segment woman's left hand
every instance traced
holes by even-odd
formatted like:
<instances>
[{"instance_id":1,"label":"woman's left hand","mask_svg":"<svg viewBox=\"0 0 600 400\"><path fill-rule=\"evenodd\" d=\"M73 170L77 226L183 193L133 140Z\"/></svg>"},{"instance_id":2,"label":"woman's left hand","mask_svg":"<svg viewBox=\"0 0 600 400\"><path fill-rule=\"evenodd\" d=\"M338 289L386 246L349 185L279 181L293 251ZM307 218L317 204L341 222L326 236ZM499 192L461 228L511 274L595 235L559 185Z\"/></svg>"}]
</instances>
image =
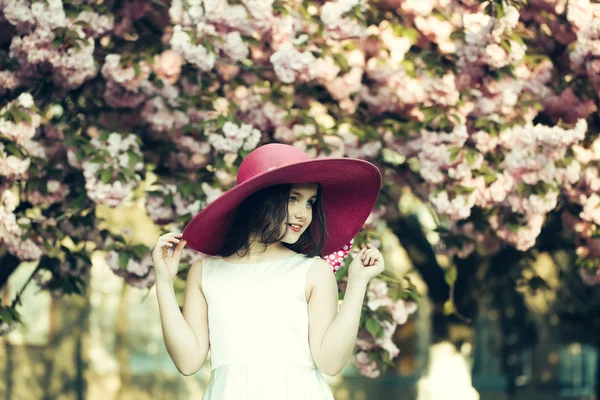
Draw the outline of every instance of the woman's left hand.
<instances>
[{"instance_id":1,"label":"woman's left hand","mask_svg":"<svg viewBox=\"0 0 600 400\"><path fill-rule=\"evenodd\" d=\"M348 272L348 280L364 282L366 284L376 276L383 272L385 268L383 256L373 245L368 244L360 250L358 254L350 264Z\"/></svg>"}]
</instances>

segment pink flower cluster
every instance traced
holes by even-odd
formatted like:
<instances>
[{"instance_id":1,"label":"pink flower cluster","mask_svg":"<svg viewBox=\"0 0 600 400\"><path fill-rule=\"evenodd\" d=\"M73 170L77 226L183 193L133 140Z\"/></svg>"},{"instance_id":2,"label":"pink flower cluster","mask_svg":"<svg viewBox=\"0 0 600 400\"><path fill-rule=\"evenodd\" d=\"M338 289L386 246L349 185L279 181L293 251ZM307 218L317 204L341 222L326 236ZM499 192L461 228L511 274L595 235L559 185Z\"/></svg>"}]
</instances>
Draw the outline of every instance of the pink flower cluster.
<instances>
[{"instance_id":1,"label":"pink flower cluster","mask_svg":"<svg viewBox=\"0 0 600 400\"><path fill-rule=\"evenodd\" d=\"M257 129L248 124L235 125L235 123L227 121L222 127L222 134L212 133L208 134L208 141L215 150L220 153L238 153L240 150L249 151L253 150L258 145L261 138L261 132Z\"/></svg>"},{"instance_id":2,"label":"pink flower cluster","mask_svg":"<svg viewBox=\"0 0 600 400\"><path fill-rule=\"evenodd\" d=\"M12 191L5 189L0 193L0 244L4 245L9 252L24 261L31 261L38 260L44 253L37 243L27 236L28 226L30 222L28 219L19 219L14 212L17 206L18 199Z\"/></svg>"},{"instance_id":3,"label":"pink flower cluster","mask_svg":"<svg viewBox=\"0 0 600 400\"><path fill-rule=\"evenodd\" d=\"M192 216L199 212L202 206L201 200L197 198L191 199L183 198L180 192L174 184L166 184L156 188L153 193L146 196L146 210L150 218L158 225L163 225L175 219L175 217L188 215Z\"/></svg>"},{"instance_id":4,"label":"pink flower cluster","mask_svg":"<svg viewBox=\"0 0 600 400\"><path fill-rule=\"evenodd\" d=\"M141 289L151 288L155 282L155 273L152 264L152 258L150 252L140 260L138 260L131 254L124 269L120 267L119 253L115 251L108 251L105 256L105 260L115 275L123 277L126 283L132 286Z\"/></svg>"},{"instance_id":5,"label":"pink flower cluster","mask_svg":"<svg viewBox=\"0 0 600 400\"><path fill-rule=\"evenodd\" d=\"M462 28L464 32L464 42L459 42L457 46L457 53L460 58L458 66L462 68L471 68L475 65L480 66L484 65L496 69L519 62L525 56L526 46L520 42L511 38L512 31L516 28L519 21L519 11L513 6L507 6L504 17L496 19L481 12L462 14ZM503 45L507 43L508 49Z\"/></svg>"},{"instance_id":6,"label":"pink flower cluster","mask_svg":"<svg viewBox=\"0 0 600 400\"><path fill-rule=\"evenodd\" d=\"M66 16L61 0L51 0L47 2L11 1L5 0L2 5L3 14L7 21L16 27L23 36L17 35L13 37L10 47L10 56L18 60L21 67L17 73L16 77L22 83L42 77L39 71L49 70L55 84L70 89L76 88L97 74L94 58L95 43L93 39L94 35L102 34L112 28L112 21L110 17L104 17L92 12L82 13L81 18L72 19ZM66 40L61 36L57 36L62 30L63 34L71 33L72 39ZM1 85L6 88L16 85L14 83ZM82 23L89 27L86 32L82 27Z\"/></svg>"},{"instance_id":7,"label":"pink flower cluster","mask_svg":"<svg viewBox=\"0 0 600 400\"><path fill-rule=\"evenodd\" d=\"M489 220L490 226L499 237L521 250L527 250L533 246L544 222L544 215L557 207L559 193L557 188L571 185L580 180L580 163L575 160L563 165L567 150L584 139L587 128L586 120L579 120L573 129L528 124L503 130L497 138L490 138L486 132L478 131L470 137L465 127L458 126L450 133L422 132L422 136L402 149L406 152L417 150L421 168L420 174L434 189L428 199L438 212L456 221L469 218L473 207L506 211L507 216L495 215ZM496 165L483 161L486 153L502 154L503 160ZM470 140L474 140L479 151L463 147ZM458 252L465 256L470 253L463 250Z\"/></svg>"},{"instance_id":8,"label":"pink flower cluster","mask_svg":"<svg viewBox=\"0 0 600 400\"><path fill-rule=\"evenodd\" d=\"M363 326L360 330L356 345L359 351L355 354L354 364L362 375L374 378L378 376L380 372L376 362L368 355L380 349L388 353L388 359L392 360L398 355L400 351L393 341L393 336L396 330L397 326L405 324L409 316L417 311L417 304L400 299L394 302L391 297L390 289L385 281L375 278L370 282L367 294L367 306L373 313L376 320L378 313L384 312L392 315L393 321L386 320L382 319L377 321L382 328L382 335L375 337Z\"/></svg>"},{"instance_id":9,"label":"pink flower cluster","mask_svg":"<svg viewBox=\"0 0 600 400\"><path fill-rule=\"evenodd\" d=\"M37 189L24 192L25 199L33 205L47 207L53 204L63 202L70 192L69 186L66 184L50 178L46 183L44 190L41 191Z\"/></svg>"},{"instance_id":10,"label":"pink flower cluster","mask_svg":"<svg viewBox=\"0 0 600 400\"><path fill-rule=\"evenodd\" d=\"M38 142L33 139L40 124L41 120L40 116L34 111L34 101L32 96L28 93L22 93L17 99L9 103L0 110L0 134L11 141L15 145L19 148L26 151L26 154L39 157L45 157L45 151ZM31 158L23 155L20 151L16 154L8 149L9 143L4 144L0 142L0 175L12 180L22 178L27 176L27 172L31 162ZM20 120L2 118L2 116L10 116L14 114L21 115Z\"/></svg>"},{"instance_id":11,"label":"pink flower cluster","mask_svg":"<svg viewBox=\"0 0 600 400\"><path fill-rule=\"evenodd\" d=\"M576 41L569 54L572 68L577 71L583 69L588 76L599 97L600 95L600 52L597 50L600 45L600 5L590 2L590 0L575 0L568 2L566 16L576 34Z\"/></svg>"},{"instance_id":12,"label":"pink flower cluster","mask_svg":"<svg viewBox=\"0 0 600 400\"><path fill-rule=\"evenodd\" d=\"M138 137L132 134L124 135L112 131L105 140L99 137L92 138L90 142L94 149L93 153L86 156L80 165L74 150L70 149L68 153L70 164L77 168L81 167L86 181L86 190L89 198L96 203L116 207L122 204L135 188L141 179L138 173L144 168L143 159L139 145Z\"/></svg>"},{"instance_id":13,"label":"pink flower cluster","mask_svg":"<svg viewBox=\"0 0 600 400\"><path fill-rule=\"evenodd\" d=\"M134 108L140 105L147 97L140 89L141 84L148 79L152 70L151 66L143 60L138 63L131 62L124 66L121 65L121 56L117 54L110 54L105 57L101 72L106 81L106 86L104 94L104 98L108 105L115 108Z\"/></svg>"},{"instance_id":14,"label":"pink flower cluster","mask_svg":"<svg viewBox=\"0 0 600 400\"><path fill-rule=\"evenodd\" d=\"M354 18L348 16L352 11L357 10L362 12L366 11L367 5L365 0L335 0L333 1L327 1L322 7L320 16L328 34L335 39L345 39L358 38L363 36L365 32L364 26Z\"/></svg>"}]
</instances>

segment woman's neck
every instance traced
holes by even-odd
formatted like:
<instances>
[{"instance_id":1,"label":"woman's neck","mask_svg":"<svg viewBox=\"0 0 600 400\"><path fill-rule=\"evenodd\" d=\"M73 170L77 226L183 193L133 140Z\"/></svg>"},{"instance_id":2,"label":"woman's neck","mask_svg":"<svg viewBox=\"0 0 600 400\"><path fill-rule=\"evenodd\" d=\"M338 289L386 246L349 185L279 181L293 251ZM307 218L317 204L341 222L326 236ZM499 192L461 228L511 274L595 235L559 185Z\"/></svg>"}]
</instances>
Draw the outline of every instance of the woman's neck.
<instances>
[{"instance_id":1,"label":"woman's neck","mask_svg":"<svg viewBox=\"0 0 600 400\"><path fill-rule=\"evenodd\" d=\"M255 240L253 241L251 236L249 242L250 243L246 253L241 252L235 253L228 258L242 259L248 262L258 262L280 257L285 254L289 255L294 252L280 243L275 243L265 247L264 243Z\"/></svg>"}]
</instances>

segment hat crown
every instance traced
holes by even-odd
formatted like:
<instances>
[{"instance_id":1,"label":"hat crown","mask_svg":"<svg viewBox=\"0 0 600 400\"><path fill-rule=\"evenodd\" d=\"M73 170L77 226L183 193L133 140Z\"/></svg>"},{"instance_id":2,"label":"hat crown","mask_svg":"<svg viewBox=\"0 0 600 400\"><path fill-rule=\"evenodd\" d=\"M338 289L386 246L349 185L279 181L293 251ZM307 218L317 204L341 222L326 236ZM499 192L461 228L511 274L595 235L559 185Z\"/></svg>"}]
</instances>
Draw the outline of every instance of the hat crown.
<instances>
[{"instance_id":1,"label":"hat crown","mask_svg":"<svg viewBox=\"0 0 600 400\"><path fill-rule=\"evenodd\" d=\"M270 170L294 163L310 160L309 156L301 150L289 145L275 143L261 146L250 153L242 162L238 171L237 180L238 185L254 177Z\"/></svg>"}]
</instances>

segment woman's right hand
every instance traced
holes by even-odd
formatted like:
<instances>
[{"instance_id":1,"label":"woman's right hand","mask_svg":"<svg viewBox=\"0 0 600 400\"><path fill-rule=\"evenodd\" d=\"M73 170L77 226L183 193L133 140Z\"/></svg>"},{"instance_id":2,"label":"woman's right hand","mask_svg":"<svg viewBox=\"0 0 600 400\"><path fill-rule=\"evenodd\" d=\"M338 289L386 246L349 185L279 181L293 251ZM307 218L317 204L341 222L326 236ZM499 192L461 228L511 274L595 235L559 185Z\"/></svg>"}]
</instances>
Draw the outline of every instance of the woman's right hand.
<instances>
[{"instance_id":1,"label":"woman's right hand","mask_svg":"<svg viewBox=\"0 0 600 400\"><path fill-rule=\"evenodd\" d=\"M183 234L171 232L160 236L152 252L152 257L157 281L172 282L177 274L182 251L187 241L179 239ZM174 246L176 244L177 244L171 256L168 255L168 250Z\"/></svg>"}]
</instances>

